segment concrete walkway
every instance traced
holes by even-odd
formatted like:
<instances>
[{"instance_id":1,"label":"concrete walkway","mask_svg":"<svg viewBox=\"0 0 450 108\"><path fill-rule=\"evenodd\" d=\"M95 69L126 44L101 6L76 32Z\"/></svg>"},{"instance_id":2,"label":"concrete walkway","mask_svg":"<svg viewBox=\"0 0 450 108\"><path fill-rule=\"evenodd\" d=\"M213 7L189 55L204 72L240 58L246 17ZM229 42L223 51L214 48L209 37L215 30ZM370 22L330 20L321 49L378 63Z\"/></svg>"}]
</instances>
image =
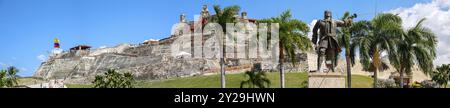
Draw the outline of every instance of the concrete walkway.
<instances>
[{"instance_id":1,"label":"concrete walkway","mask_svg":"<svg viewBox=\"0 0 450 108\"><path fill-rule=\"evenodd\" d=\"M41 84L27 85L27 86L31 88L66 88L68 87L64 85L64 81L62 80L49 80L51 81L40 83Z\"/></svg>"}]
</instances>

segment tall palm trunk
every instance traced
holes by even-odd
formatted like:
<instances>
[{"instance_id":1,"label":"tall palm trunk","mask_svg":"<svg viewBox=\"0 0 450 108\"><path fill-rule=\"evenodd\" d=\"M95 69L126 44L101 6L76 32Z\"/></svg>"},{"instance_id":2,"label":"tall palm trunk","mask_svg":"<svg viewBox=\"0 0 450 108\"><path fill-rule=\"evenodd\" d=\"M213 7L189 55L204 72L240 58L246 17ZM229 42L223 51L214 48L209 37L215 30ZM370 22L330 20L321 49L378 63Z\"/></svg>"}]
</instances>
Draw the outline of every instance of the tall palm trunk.
<instances>
[{"instance_id":1,"label":"tall palm trunk","mask_svg":"<svg viewBox=\"0 0 450 108\"><path fill-rule=\"evenodd\" d=\"M403 88L404 86L404 79L403 81L404 77L402 70L400 73L400 88Z\"/></svg>"},{"instance_id":2,"label":"tall palm trunk","mask_svg":"<svg viewBox=\"0 0 450 108\"><path fill-rule=\"evenodd\" d=\"M403 78L404 80L403 72L404 70L402 65L400 65L400 73L399 71L400 77L400 88L403 88L404 84Z\"/></svg>"},{"instance_id":3,"label":"tall palm trunk","mask_svg":"<svg viewBox=\"0 0 450 108\"><path fill-rule=\"evenodd\" d=\"M350 58L350 53L349 48L346 48L346 59L347 73L347 87L350 88L351 88L351 73Z\"/></svg>"},{"instance_id":4,"label":"tall palm trunk","mask_svg":"<svg viewBox=\"0 0 450 108\"><path fill-rule=\"evenodd\" d=\"M225 84L225 69L224 62L224 58L221 58L220 62L221 62L220 66L221 64L220 68L221 66L221 88L225 88L226 87Z\"/></svg>"},{"instance_id":5,"label":"tall palm trunk","mask_svg":"<svg viewBox=\"0 0 450 108\"><path fill-rule=\"evenodd\" d=\"M222 49L223 53L222 51L222 56L220 60L221 77L221 88L226 88L225 73L225 53L226 55L225 50L226 52L225 47L226 47L225 42L225 37L223 37L222 42Z\"/></svg>"},{"instance_id":6,"label":"tall palm trunk","mask_svg":"<svg viewBox=\"0 0 450 108\"><path fill-rule=\"evenodd\" d=\"M373 81L373 87L376 88L377 86L377 82L378 84L377 80L378 80L377 76L379 67L380 66L379 53L378 48L375 48L374 54L373 57L374 75L373 76L374 80L373 78L374 83Z\"/></svg>"},{"instance_id":7,"label":"tall palm trunk","mask_svg":"<svg viewBox=\"0 0 450 108\"><path fill-rule=\"evenodd\" d=\"M281 88L285 88L285 83L284 78L285 80L284 71L285 71L284 68L284 47L281 46L283 46L281 42L279 45L280 45L279 61L280 63L279 62L280 77L280 82Z\"/></svg>"}]
</instances>

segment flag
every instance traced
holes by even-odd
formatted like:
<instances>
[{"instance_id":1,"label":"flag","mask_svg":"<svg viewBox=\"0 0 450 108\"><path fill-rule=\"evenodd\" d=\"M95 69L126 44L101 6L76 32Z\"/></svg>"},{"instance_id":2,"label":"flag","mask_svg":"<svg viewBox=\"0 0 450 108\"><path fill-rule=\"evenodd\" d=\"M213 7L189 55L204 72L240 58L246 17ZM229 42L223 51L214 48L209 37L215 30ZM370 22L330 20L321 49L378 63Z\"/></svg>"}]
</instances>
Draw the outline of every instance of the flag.
<instances>
[{"instance_id":1,"label":"flag","mask_svg":"<svg viewBox=\"0 0 450 108\"><path fill-rule=\"evenodd\" d=\"M54 48L60 48L59 40L56 38L54 40Z\"/></svg>"}]
</instances>

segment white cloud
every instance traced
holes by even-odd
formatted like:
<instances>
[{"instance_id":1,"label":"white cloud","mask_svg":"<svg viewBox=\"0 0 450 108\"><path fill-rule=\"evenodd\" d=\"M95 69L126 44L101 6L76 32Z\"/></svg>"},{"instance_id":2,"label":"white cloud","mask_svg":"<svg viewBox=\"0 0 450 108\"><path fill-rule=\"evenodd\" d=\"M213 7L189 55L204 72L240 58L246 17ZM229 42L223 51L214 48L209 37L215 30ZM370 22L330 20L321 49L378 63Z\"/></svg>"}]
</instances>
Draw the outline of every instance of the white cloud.
<instances>
[{"instance_id":1,"label":"white cloud","mask_svg":"<svg viewBox=\"0 0 450 108\"><path fill-rule=\"evenodd\" d=\"M9 62L9 63L0 62L0 69L5 69L10 66L13 66L10 64L13 64Z\"/></svg>"},{"instance_id":2,"label":"white cloud","mask_svg":"<svg viewBox=\"0 0 450 108\"><path fill-rule=\"evenodd\" d=\"M22 67L18 69L21 70L19 71L23 72L27 71L27 68Z\"/></svg>"},{"instance_id":3,"label":"white cloud","mask_svg":"<svg viewBox=\"0 0 450 108\"><path fill-rule=\"evenodd\" d=\"M413 27L422 17L428 19L425 21L423 26L430 28L434 32L437 37L439 42L437 48L437 57L435 61L435 65L445 64L450 63L450 26L450 0L435 0L425 3L418 3L411 7L405 8L398 8L393 10L387 11L391 13L398 14L403 20L403 27L408 28Z\"/></svg>"},{"instance_id":4,"label":"white cloud","mask_svg":"<svg viewBox=\"0 0 450 108\"><path fill-rule=\"evenodd\" d=\"M42 62L45 62L46 60L46 56L41 54L42 55L38 55L37 58L39 60Z\"/></svg>"},{"instance_id":5,"label":"white cloud","mask_svg":"<svg viewBox=\"0 0 450 108\"><path fill-rule=\"evenodd\" d=\"M0 62L0 69L4 69L10 66L13 66L10 64L13 64L9 62L9 63Z\"/></svg>"},{"instance_id":6,"label":"white cloud","mask_svg":"<svg viewBox=\"0 0 450 108\"><path fill-rule=\"evenodd\" d=\"M101 46L98 48L102 49L108 47L106 46Z\"/></svg>"},{"instance_id":7,"label":"white cloud","mask_svg":"<svg viewBox=\"0 0 450 108\"><path fill-rule=\"evenodd\" d=\"M6 67L6 64L2 62L0 62L0 68Z\"/></svg>"},{"instance_id":8,"label":"white cloud","mask_svg":"<svg viewBox=\"0 0 450 108\"><path fill-rule=\"evenodd\" d=\"M309 33L308 31L308 38L312 39L312 31L314 26L318 20L317 19L313 19L315 20L312 20L312 22L308 24L310 31Z\"/></svg>"}]
</instances>

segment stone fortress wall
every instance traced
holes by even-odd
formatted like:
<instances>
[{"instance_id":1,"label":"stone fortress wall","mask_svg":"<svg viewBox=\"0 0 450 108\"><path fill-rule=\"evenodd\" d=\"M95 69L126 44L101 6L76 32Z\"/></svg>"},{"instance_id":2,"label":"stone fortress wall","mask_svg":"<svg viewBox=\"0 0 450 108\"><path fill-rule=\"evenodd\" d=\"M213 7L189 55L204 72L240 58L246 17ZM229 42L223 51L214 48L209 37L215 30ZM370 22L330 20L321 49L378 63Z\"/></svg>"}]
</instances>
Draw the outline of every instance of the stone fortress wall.
<instances>
[{"instance_id":1,"label":"stone fortress wall","mask_svg":"<svg viewBox=\"0 0 450 108\"><path fill-rule=\"evenodd\" d=\"M102 74L109 69L115 69L119 72L131 72L137 79L148 80L155 80L166 79L176 77L180 77L215 74L220 73L220 61L219 57L205 58L196 58L192 57L193 52L185 52L178 54L173 54L170 49L175 41L183 33L175 33L168 37L160 40L149 40L137 45L125 44L118 45L114 47L93 49L84 49L72 50L65 52L50 55L48 60L42 63L33 76L48 79L63 79L69 83L90 83L96 75ZM232 52L234 45L227 45L226 50L231 51L226 53L227 58L225 59L226 71L228 73L235 73L250 70L255 63L261 63L266 70L277 70L277 64L268 59L256 58L230 58L230 56L236 55L238 52ZM299 52L297 57L298 63L296 67L294 67L289 63L285 63L285 70L293 72L306 72L308 69L308 64L306 63L307 55ZM204 7L201 13L202 15L199 21L191 21L187 22L184 18L184 15L180 16L180 23L186 23L191 26L195 24L207 24L211 17L207 10ZM243 12L240 17L235 18L239 21L249 23L257 23L255 19L250 19L246 17L247 13ZM210 34L202 34L202 47L210 44L204 44L206 40L214 37ZM191 48L194 48L193 40L191 40ZM245 47L248 48L248 42L245 42ZM287 60L286 62L291 62Z\"/></svg>"}]
</instances>

